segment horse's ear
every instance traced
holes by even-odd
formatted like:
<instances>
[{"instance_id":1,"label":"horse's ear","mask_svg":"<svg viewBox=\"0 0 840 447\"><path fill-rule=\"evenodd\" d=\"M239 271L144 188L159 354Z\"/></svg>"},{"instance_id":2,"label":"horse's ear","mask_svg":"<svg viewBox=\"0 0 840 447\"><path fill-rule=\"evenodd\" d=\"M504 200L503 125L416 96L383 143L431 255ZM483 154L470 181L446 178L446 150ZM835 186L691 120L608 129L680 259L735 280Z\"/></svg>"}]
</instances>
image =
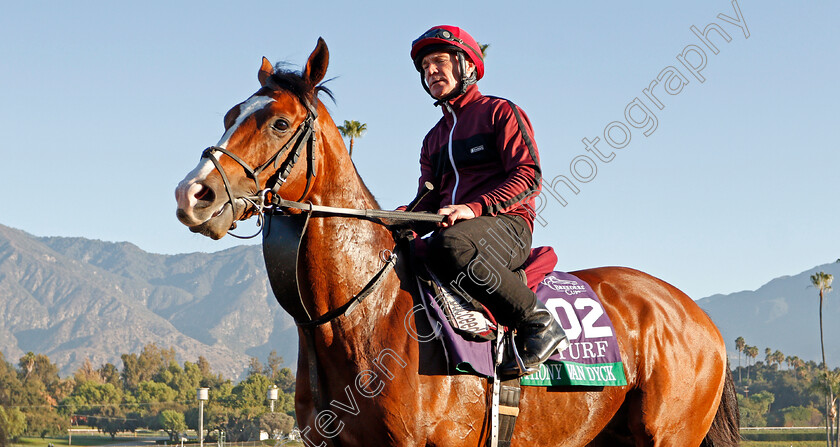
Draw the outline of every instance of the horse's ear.
<instances>
[{"instance_id":1,"label":"horse's ear","mask_svg":"<svg viewBox=\"0 0 840 447\"><path fill-rule=\"evenodd\" d=\"M267 58L263 57L262 62L260 69L258 73L258 78L261 85L265 86L267 80L274 72L273 66Z\"/></svg>"},{"instance_id":2,"label":"horse's ear","mask_svg":"<svg viewBox=\"0 0 840 447\"><path fill-rule=\"evenodd\" d=\"M310 86L316 86L322 81L326 74L327 68L329 61L329 54L327 46L323 38L319 37L317 45L315 49L310 56L305 66L303 75L309 82Z\"/></svg>"}]
</instances>

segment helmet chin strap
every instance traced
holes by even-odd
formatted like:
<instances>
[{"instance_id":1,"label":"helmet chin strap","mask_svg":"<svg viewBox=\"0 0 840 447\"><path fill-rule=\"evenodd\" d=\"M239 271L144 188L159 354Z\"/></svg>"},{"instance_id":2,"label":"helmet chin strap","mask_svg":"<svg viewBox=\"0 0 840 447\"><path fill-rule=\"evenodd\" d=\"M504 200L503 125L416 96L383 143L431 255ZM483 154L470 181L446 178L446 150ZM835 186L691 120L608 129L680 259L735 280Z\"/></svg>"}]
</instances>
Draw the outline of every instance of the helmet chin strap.
<instances>
[{"instance_id":1,"label":"helmet chin strap","mask_svg":"<svg viewBox=\"0 0 840 447\"><path fill-rule=\"evenodd\" d=\"M420 73L421 84L426 92L435 99L434 105L439 106L446 102L450 101L464 94L469 86L477 82L477 75L475 70L468 76L466 75L467 71L467 64L463 52L457 50L456 55L461 75L460 83L460 87L455 89L448 95L442 98L438 99L432 95L428 86L425 81L425 77L422 71Z\"/></svg>"}]
</instances>

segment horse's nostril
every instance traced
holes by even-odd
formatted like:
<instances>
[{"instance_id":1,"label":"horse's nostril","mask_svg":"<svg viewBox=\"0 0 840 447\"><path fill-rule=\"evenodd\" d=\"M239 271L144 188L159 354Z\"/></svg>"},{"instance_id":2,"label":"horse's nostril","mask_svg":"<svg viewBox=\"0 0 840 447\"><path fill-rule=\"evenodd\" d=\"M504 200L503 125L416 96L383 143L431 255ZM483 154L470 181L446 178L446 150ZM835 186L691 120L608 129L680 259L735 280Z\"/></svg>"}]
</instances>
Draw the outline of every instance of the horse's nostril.
<instances>
[{"instance_id":1,"label":"horse's nostril","mask_svg":"<svg viewBox=\"0 0 840 447\"><path fill-rule=\"evenodd\" d=\"M199 201L208 201L212 202L215 198L215 194L212 189L205 185L201 185L201 189L196 193L194 197Z\"/></svg>"}]
</instances>

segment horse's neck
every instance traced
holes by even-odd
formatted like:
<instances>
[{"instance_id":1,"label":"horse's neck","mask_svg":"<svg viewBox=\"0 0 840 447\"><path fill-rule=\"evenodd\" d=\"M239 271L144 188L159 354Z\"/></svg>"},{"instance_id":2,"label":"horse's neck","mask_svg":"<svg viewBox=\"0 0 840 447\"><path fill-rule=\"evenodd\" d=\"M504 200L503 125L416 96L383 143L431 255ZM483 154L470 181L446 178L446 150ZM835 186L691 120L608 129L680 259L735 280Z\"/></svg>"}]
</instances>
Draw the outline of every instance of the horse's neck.
<instances>
[{"instance_id":1,"label":"horse's neck","mask_svg":"<svg viewBox=\"0 0 840 447\"><path fill-rule=\"evenodd\" d=\"M389 230L380 224L364 219L349 217L319 215L310 219L301 250L305 254L301 271L305 283L310 294L306 299L309 303L310 313L314 310L313 316L323 314L344 304L363 288L382 266L381 256L384 250L393 250L394 241ZM312 190L311 199L314 204L357 209L378 207L375 200L358 175L344 147L343 141L337 131L332 133L329 128L318 136L325 146L319 168L317 181Z\"/></svg>"}]
</instances>

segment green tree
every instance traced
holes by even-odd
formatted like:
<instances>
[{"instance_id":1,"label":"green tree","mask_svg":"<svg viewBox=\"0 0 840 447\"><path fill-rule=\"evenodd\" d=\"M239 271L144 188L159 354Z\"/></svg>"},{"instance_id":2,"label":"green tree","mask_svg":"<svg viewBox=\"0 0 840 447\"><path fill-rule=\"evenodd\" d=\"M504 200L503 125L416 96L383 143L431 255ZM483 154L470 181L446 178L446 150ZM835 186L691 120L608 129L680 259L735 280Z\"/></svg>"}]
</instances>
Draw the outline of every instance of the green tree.
<instances>
[{"instance_id":1,"label":"green tree","mask_svg":"<svg viewBox=\"0 0 840 447\"><path fill-rule=\"evenodd\" d=\"M58 367L50 361L49 357L43 354L35 354L29 352L20 359L20 366L25 375L22 381L35 380L43 384L48 390L52 391L60 381L58 373Z\"/></svg>"},{"instance_id":2,"label":"green tree","mask_svg":"<svg viewBox=\"0 0 840 447\"><path fill-rule=\"evenodd\" d=\"M479 46L482 56L483 59L486 58L488 49L492 45L488 44L483 44L480 42L476 42Z\"/></svg>"},{"instance_id":3,"label":"green tree","mask_svg":"<svg viewBox=\"0 0 840 447\"><path fill-rule=\"evenodd\" d=\"M62 412L68 416L75 413L86 414L92 414L98 406L110 404L116 405L121 403L123 399L123 391L109 383L103 384L90 381L79 383L68 397L61 401L62 407Z\"/></svg>"},{"instance_id":4,"label":"green tree","mask_svg":"<svg viewBox=\"0 0 840 447\"><path fill-rule=\"evenodd\" d=\"M23 374L24 375L22 379L23 382L27 381L29 377L32 373L34 371L36 355L30 351L20 358L19 363L19 367Z\"/></svg>"},{"instance_id":5,"label":"green tree","mask_svg":"<svg viewBox=\"0 0 840 447\"><path fill-rule=\"evenodd\" d=\"M276 380L276 377L280 375L284 361L282 357L277 354L276 350L272 350L268 357L263 373L271 380Z\"/></svg>"},{"instance_id":6,"label":"green tree","mask_svg":"<svg viewBox=\"0 0 840 447\"><path fill-rule=\"evenodd\" d=\"M85 382L104 383L104 381L102 377L99 373L93 366L89 358L86 357L82 365L78 368L74 374L74 378L77 383Z\"/></svg>"},{"instance_id":7,"label":"green tree","mask_svg":"<svg viewBox=\"0 0 840 447\"><path fill-rule=\"evenodd\" d=\"M259 417L259 428L265 431L271 435L273 439L279 439L280 436L288 434L294 428L295 422L294 418L285 413L266 413Z\"/></svg>"},{"instance_id":8,"label":"green tree","mask_svg":"<svg viewBox=\"0 0 840 447\"><path fill-rule=\"evenodd\" d=\"M275 383L283 392L287 394L294 395L296 384L296 379L291 369L287 367L283 368L272 378Z\"/></svg>"},{"instance_id":9,"label":"green tree","mask_svg":"<svg viewBox=\"0 0 840 447\"><path fill-rule=\"evenodd\" d=\"M21 408L26 420L26 430L24 434L43 437L49 434L58 433L62 428L62 421L55 409L55 404L72 390L72 381L61 381L58 375L58 367L51 362L48 356L29 352L20 358L18 376L20 380L16 386L8 390L8 400Z\"/></svg>"},{"instance_id":10,"label":"green tree","mask_svg":"<svg viewBox=\"0 0 840 447\"><path fill-rule=\"evenodd\" d=\"M27 425L25 416L23 412L16 408L10 408L7 410L0 406L0 442L10 442L17 439L20 435L24 433Z\"/></svg>"},{"instance_id":11,"label":"green tree","mask_svg":"<svg viewBox=\"0 0 840 447\"><path fill-rule=\"evenodd\" d=\"M67 428L69 428L69 419L61 415L51 407L44 408L42 407L31 411L25 412L26 420L26 429L25 434L29 436L37 436L43 438L50 436L58 436L66 433Z\"/></svg>"},{"instance_id":12,"label":"green tree","mask_svg":"<svg viewBox=\"0 0 840 447\"><path fill-rule=\"evenodd\" d=\"M152 343L145 345L139 356L133 353L120 355L123 362L123 370L121 377L126 388L133 390L142 382L150 380L163 369L167 368L170 364L176 361L175 348L163 349Z\"/></svg>"},{"instance_id":13,"label":"green tree","mask_svg":"<svg viewBox=\"0 0 840 447\"><path fill-rule=\"evenodd\" d=\"M343 125L337 126L342 135L350 140L349 149L349 154L352 159L355 138L361 138L367 130L366 124L364 124L354 120L353 121L345 120Z\"/></svg>"},{"instance_id":14,"label":"green tree","mask_svg":"<svg viewBox=\"0 0 840 447\"><path fill-rule=\"evenodd\" d=\"M2 352L0 352L0 406L5 405L11 405L17 393L23 388L18 376L17 372L12 364L6 361Z\"/></svg>"},{"instance_id":15,"label":"green tree","mask_svg":"<svg viewBox=\"0 0 840 447\"><path fill-rule=\"evenodd\" d=\"M254 375L262 375L264 370L263 365L257 357L251 357L249 360L249 364L247 374L248 378Z\"/></svg>"},{"instance_id":16,"label":"green tree","mask_svg":"<svg viewBox=\"0 0 840 447\"><path fill-rule=\"evenodd\" d=\"M747 397L738 395L738 400L740 409L742 426L755 427L767 426L766 417L771 405L775 399L774 395L767 391L762 391Z\"/></svg>"},{"instance_id":17,"label":"green tree","mask_svg":"<svg viewBox=\"0 0 840 447\"><path fill-rule=\"evenodd\" d=\"M781 412L783 416L784 426L789 427L812 427L822 422L823 418L821 412L817 409L812 407L798 406L793 406L782 409Z\"/></svg>"},{"instance_id":18,"label":"green tree","mask_svg":"<svg viewBox=\"0 0 840 447\"><path fill-rule=\"evenodd\" d=\"M187 428L184 413L172 410L164 410L159 415L158 422L162 430L164 430L169 435L171 443L178 442L180 433L184 432Z\"/></svg>"},{"instance_id":19,"label":"green tree","mask_svg":"<svg viewBox=\"0 0 840 447\"><path fill-rule=\"evenodd\" d=\"M96 408L87 416L88 424L96 428L101 432L110 435L113 440L117 433L136 430L140 425L139 416L135 414L130 415L126 413L124 409L117 405L101 406Z\"/></svg>"},{"instance_id":20,"label":"green tree","mask_svg":"<svg viewBox=\"0 0 840 447\"><path fill-rule=\"evenodd\" d=\"M195 399L196 388L200 387L203 377L199 366L190 362L185 362L183 368L173 361L168 367L159 371L154 377L155 382L166 385L174 391L176 395L168 400L175 400L183 402Z\"/></svg>"},{"instance_id":21,"label":"green tree","mask_svg":"<svg viewBox=\"0 0 840 447\"><path fill-rule=\"evenodd\" d=\"M174 390L165 383L150 381L144 381L139 384L136 392L137 402L152 403L171 402L175 401L178 396L178 392Z\"/></svg>"},{"instance_id":22,"label":"green tree","mask_svg":"<svg viewBox=\"0 0 840 447\"><path fill-rule=\"evenodd\" d=\"M209 363L205 357L199 356L197 363L199 369L203 378L210 377L212 376L212 372Z\"/></svg>"},{"instance_id":23,"label":"green tree","mask_svg":"<svg viewBox=\"0 0 840 447\"><path fill-rule=\"evenodd\" d=\"M819 307L820 337L821 349L826 391L825 399L826 421L826 432L828 445L833 445L832 440L832 418L829 416L833 407L833 397L829 383L829 376L825 353L824 343L823 320L823 311L825 294L832 290L833 275L824 273L822 271L810 276L811 284L819 290Z\"/></svg>"},{"instance_id":24,"label":"green tree","mask_svg":"<svg viewBox=\"0 0 840 447\"><path fill-rule=\"evenodd\" d=\"M27 427L26 417L19 409L15 408L4 409L4 407L0 406L0 446L4 446L8 445L13 441L17 439L20 435L24 433Z\"/></svg>"},{"instance_id":25,"label":"green tree","mask_svg":"<svg viewBox=\"0 0 840 447\"><path fill-rule=\"evenodd\" d=\"M256 374L250 376L235 386L232 391L234 408L243 409L249 407L253 407L262 408L262 412L266 410L267 393L271 383L269 379L261 374Z\"/></svg>"},{"instance_id":26,"label":"green tree","mask_svg":"<svg viewBox=\"0 0 840 447\"><path fill-rule=\"evenodd\" d=\"M120 377L120 373L116 366L110 363L106 363L97 368L97 372L101 378L105 383L109 383L117 387L121 387Z\"/></svg>"}]
</instances>

